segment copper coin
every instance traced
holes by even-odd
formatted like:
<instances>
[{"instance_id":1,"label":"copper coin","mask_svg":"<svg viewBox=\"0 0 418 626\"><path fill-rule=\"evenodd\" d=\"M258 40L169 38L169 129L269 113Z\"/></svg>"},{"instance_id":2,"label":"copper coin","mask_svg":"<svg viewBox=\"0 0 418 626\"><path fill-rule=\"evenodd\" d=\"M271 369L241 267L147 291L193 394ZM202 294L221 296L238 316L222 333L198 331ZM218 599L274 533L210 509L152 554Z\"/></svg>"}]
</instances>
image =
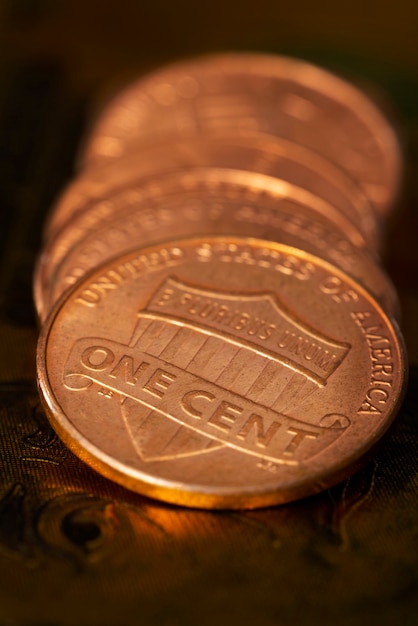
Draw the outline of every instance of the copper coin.
<instances>
[{"instance_id":1,"label":"copper coin","mask_svg":"<svg viewBox=\"0 0 418 626\"><path fill-rule=\"evenodd\" d=\"M90 166L119 156L141 141L154 141L159 137L176 137L228 128L240 132L264 132L286 138L312 149L345 169L362 188L379 216L385 217L397 194L401 169L401 154L396 134L378 108L360 91L352 85L328 72L303 61L285 57L264 55L231 53L203 57L171 65L145 77L124 90L102 113L85 147L84 162Z\"/></svg>"},{"instance_id":2,"label":"copper coin","mask_svg":"<svg viewBox=\"0 0 418 626\"><path fill-rule=\"evenodd\" d=\"M237 173L225 171L224 176L213 179L203 173L198 177L188 177L178 193L147 196L146 187L141 188L141 198L134 200L135 186L108 198L106 204L112 206L111 218L90 228L83 237L70 236L78 232L76 215L60 234L49 242L40 258L36 275L35 301L40 318L44 319L53 304L65 290L96 266L135 247L173 238L194 235L241 235L258 237L302 248L335 264L352 276L375 295L387 311L399 317L399 308L396 293L390 281L373 258L365 251L354 245L340 228L340 222L332 221L332 216L316 211L314 201L310 209L309 198L294 189L284 198L282 189L268 188L257 175Z\"/></svg>"},{"instance_id":3,"label":"copper coin","mask_svg":"<svg viewBox=\"0 0 418 626\"><path fill-rule=\"evenodd\" d=\"M53 311L40 336L37 362L39 383L44 405L56 431L75 453L106 476L140 493L175 503L206 508L252 508L284 502L323 490L349 474L388 428L399 405L405 378L405 356L399 332L374 299L354 281L325 261L291 247L249 238L204 237L174 241L138 250L102 266L73 289Z\"/></svg>"},{"instance_id":4,"label":"copper coin","mask_svg":"<svg viewBox=\"0 0 418 626\"><path fill-rule=\"evenodd\" d=\"M116 190L132 183L182 168L203 167L232 168L267 174L287 181L309 191L328 202L356 223L373 249L379 248L379 233L373 209L365 196L355 183L338 167L308 149L280 138L268 135L238 136L226 131L214 137L210 136L188 137L187 139L144 146L125 155L118 159L107 162L99 168L88 169L65 191L51 215L48 227L48 235L52 236L72 215L84 208L89 201L107 197Z\"/></svg>"},{"instance_id":5,"label":"copper coin","mask_svg":"<svg viewBox=\"0 0 418 626\"><path fill-rule=\"evenodd\" d=\"M111 236L115 243L119 240L122 246L134 247L145 242L148 236L154 241L165 239L174 231L180 235L204 233L207 226L212 234L217 225L223 233L234 234L255 234L254 229L261 225L263 233L267 236L275 217L275 211L281 212L290 232L295 231L295 225L308 211L309 217L313 211L313 222L308 222L304 225L308 230L301 240L306 241L318 239L318 232L315 228L315 213L323 226L325 241L319 245L326 249L332 259L344 256L347 249L346 240L356 247L365 248L366 242L354 224L332 206L303 189L270 176L237 170L209 168L191 169L156 177L147 184L143 181L101 201L90 204L52 238L41 255L35 272L34 289L35 303L40 319L44 319L51 304L51 289L55 291L57 282L53 275L67 255L91 233L95 232L108 220L114 220ZM98 260L96 243L106 255L106 249L112 250L109 240L105 245L96 239L95 248L85 248L85 262L91 268ZM225 207L221 202L236 197L241 204L236 218L232 220L224 211ZM273 199L270 215L256 206L269 196ZM252 204L252 218L246 210L247 198ZM283 218L279 218L279 225L275 230L277 235L286 228L280 225ZM220 207L213 206L213 197L221 201ZM211 194L212 200L209 206L204 194ZM186 211L181 207L187 197L189 203ZM173 215L173 203L177 206L178 215ZM210 211L210 216L205 216L205 205ZM193 193L198 195L193 202Z\"/></svg>"}]
</instances>

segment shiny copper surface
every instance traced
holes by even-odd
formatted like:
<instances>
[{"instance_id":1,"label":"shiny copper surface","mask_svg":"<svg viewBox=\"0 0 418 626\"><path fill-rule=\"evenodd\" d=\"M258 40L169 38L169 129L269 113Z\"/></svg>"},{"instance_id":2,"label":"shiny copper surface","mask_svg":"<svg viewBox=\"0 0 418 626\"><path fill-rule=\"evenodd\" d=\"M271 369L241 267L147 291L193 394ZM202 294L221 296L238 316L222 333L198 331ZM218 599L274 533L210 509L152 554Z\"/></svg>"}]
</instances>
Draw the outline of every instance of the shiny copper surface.
<instances>
[{"instance_id":1,"label":"shiny copper surface","mask_svg":"<svg viewBox=\"0 0 418 626\"><path fill-rule=\"evenodd\" d=\"M85 213L79 212L47 244L40 258L35 276L35 301L40 319L44 319L55 301L64 291L97 265L134 247L178 237L209 234L244 235L267 239L304 249L335 264L357 280L372 293L389 313L399 317L399 307L393 286L374 258L347 236L345 218L334 210L324 208L320 200L295 187L267 177L247 172L225 170L218 172L210 170L191 171L158 178L159 193L155 183L131 185L90 205ZM92 220L95 213L100 217L103 202L109 217L105 220Z\"/></svg>"},{"instance_id":2,"label":"shiny copper surface","mask_svg":"<svg viewBox=\"0 0 418 626\"><path fill-rule=\"evenodd\" d=\"M242 130L238 133L232 133L230 129L220 129L218 133L201 134L171 141L153 142L129 152L121 157L86 170L69 186L53 209L47 228L48 235L52 236L74 213L84 210L88 202L105 198L116 190L148 178L189 167L208 167L241 169L277 177L307 190L326 201L356 223L373 250L380 247L379 237L380 233L373 209L363 192L345 173L342 169L308 149L286 140L265 134L251 135Z\"/></svg>"},{"instance_id":3,"label":"shiny copper surface","mask_svg":"<svg viewBox=\"0 0 418 626\"><path fill-rule=\"evenodd\" d=\"M398 192L401 166L400 148L395 133L377 107L360 91L345 81L324 70L299 60L276 56L232 53L203 57L171 65L145 77L126 89L104 110L86 143L83 160L89 166L120 156L139 143L161 137L178 137L227 128L240 132L264 132L286 138L317 152L346 170L363 190L375 209L377 216L385 217Z\"/></svg>"},{"instance_id":4,"label":"shiny copper surface","mask_svg":"<svg viewBox=\"0 0 418 626\"><path fill-rule=\"evenodd\" d=\"M402 341L396 327L366 291L337 268L305 252L267 241L234 237L200 237L143 248L111 262L92 273L58 304L42 331L38 347L38 378L44 405L57 432L79 456L108 477L146 495L189 506L209 508L252 508L287 501L325 489L349 473L387 429L398 408L405 379Z\"/></svg>"},{"instance_id":5,"label":"shiny copper surface","mask_svg":"<svg viewBox=\"0 0 418 626\"><path fill-rule=\"evenodd\" d=\"M340 239L346 239L355 246L365 249L367 245L365 238L354 223L328 203L305 190L279 179L262 174L255 174L248 171L212 168L190 168L164 175L160 175L148 181L127 187L113 197L106 196L100 201L91 203L81 211L52 238L40 257L35 274L35 301L40 318L44 319L48 306L44 302L45 295L54 284L51 280L51 275L73 247L107 220L115 219L115 225L124 228L125 212L130 211L133 221L139 225L143 224L145 231L153 230L156 218L155 239L170 237L170 232L164 231L165 221L169 225L173 218L165 216L165 204L171 196L176 196L180 207L184 194L191 194L197 187L212 193L225 188L217 194L219 199L227 199L228 194L234 197L237 193L244 205L240 214L245 215L245 202L247 197L258 205L266 194L275 197L281 210L294 220L300 211L306 212L306 206L326 222L329 244L322 244L329 248L332 258L342 254L335 242L335 229L341 233ZM189 234L204 233L205 212L193 206L184 220L192 222L186 229ZM260 220L265 227L272 219L266 214L250 221ZM88 249L86 256L93 265L93 249ZM314 231L306 234L306 238L314 238L318 235ZM233 223L227 226L229 233L234 234ZM181 230L181 217L175 220ZM114 239L121 238L116 229ZM222 217L228 224L228 215ZM244 222L248 219L241 216L240 221ZM216 207L211 214L217 216ZM201 202L206 202L201 192ZM136 244L134 238L130 247ZM151 212L149 206L155 207ZM261 212L257 205L257 213Z\"/></svg>"}]
</instances>

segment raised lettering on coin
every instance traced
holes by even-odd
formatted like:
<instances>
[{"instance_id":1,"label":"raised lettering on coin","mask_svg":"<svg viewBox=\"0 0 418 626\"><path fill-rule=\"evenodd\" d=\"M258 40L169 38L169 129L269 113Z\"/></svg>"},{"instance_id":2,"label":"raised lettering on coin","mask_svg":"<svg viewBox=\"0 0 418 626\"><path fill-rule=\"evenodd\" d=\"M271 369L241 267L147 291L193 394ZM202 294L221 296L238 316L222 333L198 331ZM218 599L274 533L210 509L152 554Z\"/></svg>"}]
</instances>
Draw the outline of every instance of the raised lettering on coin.
<instances>
[{"instance_id":1,"label":"raised lettering on coin","mask_svg":"<svg viewBox=\"0 0 418 626\"><path fill-rule=\"evenodd\" d=\"M140 492L184 505L208 507L253 507L282 502L314 492L346 475L386 430L399 403L403 382L404 360L401 341L394 326L369 294L343 273L314 256L283 245L260 240L234 237L204 237L138 250L107 264L85 279L57 306L41 336L38 355L38 372L44 403L55 428L73 450L104 474ZM98 287L109 284L103 278L115 277L111 289Z\"/></svg>"}]
</instances>

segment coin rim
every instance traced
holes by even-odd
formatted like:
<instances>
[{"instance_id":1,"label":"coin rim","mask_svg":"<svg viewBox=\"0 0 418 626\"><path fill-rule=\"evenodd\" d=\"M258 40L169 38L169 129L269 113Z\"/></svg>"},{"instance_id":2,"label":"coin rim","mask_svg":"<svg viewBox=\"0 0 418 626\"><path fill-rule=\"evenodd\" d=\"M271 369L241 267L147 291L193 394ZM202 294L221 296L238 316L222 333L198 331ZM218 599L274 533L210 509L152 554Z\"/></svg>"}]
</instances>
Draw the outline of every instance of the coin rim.
<instances>
[{"instance_id":1,"label":"coin rim","mask_svg":"<svg viewBox=\"0 0 418 626\"><path fill-rule=\"evenodd\" d=\"M219 70L219 74L225 73L225 66L229 63L229 72L236 68L241 71L246 71L250 74L272 79L283 78L296 82L337 102L361 121L370 132L384 157L382 160L386 176L389 172L393 178L390 186L386 187L388 199L385 203L371 203L378 218L385 218L398 198L404 171L403 162L403 154L398 133L378 105L356 85L331 71L304 59L290 56L248 52L228 52L224 53L211 53L180 59L143 75L138 79L128 84L107 104L90 129L89 134L82 145L78 161L84 169L115 158L102 155L94 150L94 144L101 135L111 138L115 137L101 130L103 124L107 125L106 118L112 119L112 109L117 106L125 108L124 99L133 100L141 93L147 94L146 85L159 78L163 79L171 72L186 72L199 67L199 64L224 64L223 68ZM327 89L318 89L318 85L327 85ZM338 164L348 173L343 163Z\"/></svg>"},{"instance_id":2,"label":"coin rim","mask_svg":"<svg viewBox=\"0 0 418 626\"><path fill-rule=\"evenodd\" d=\"M75 222L76 227L85 229L82 238L84 239L93 228L100 228L116 217L112 211L104 218L98 217L92 226L89 208L98 208L104 202L111 202L113 198L118 198L120 193L131 191L143 191L152 188L153 184L163 181L167 186L159 196L159 202L164 203L164 198L177 197L184 189L181 182L175 182L173 191L173 181L190 176L197 184L216 183L230 183L245 186L255 191L268 192L277 195L278 201L283 193L288 198L305 203L316 215L334 223L338 231L345 236L353 246L363 250L369 250L366 235L356 226L355 215L352 219L337 209L328 201L301 187L280 178L266 174L233 168L205 167L189 167L167 173L163 176L158 174L144 181L140 180L138 185L135 180L128 186L118 190L110 196L95 199L87 204L84 211L80 211L61 228L48 242L39 256L35 266L33 290L33 295L38 316L42 322L45 318L45 310L50 304L48 293L48 285L54 274L55 268L51 273L51 252L62 247L61 240L65 242L65 234L70 231ZM60 256L58 262L54 258L54 268L59 267L72 249L78 245L80 238L73 237L72 242ZM87 228L83 225L85 221L89 222Z\"/></svg>"},{"instance_id":3,"label":"coin rim","mask_svg":"<svg viewBox=\"0 0 418 626\"><path fill-rule=\"evenodd\" d=\"M280 504L311 495L330 487L352 474L353 470L365 463L376 445L391 426L405 395L408 373L406 348L396 320L392 319L370 293L339 268L307 252L282 244L249 237L204 237L200 236L172 240L175 244L209 241L226 241L276 247L288 254L292 254L313 261L327 271L331 271L357 290L382 318L391 335L399 366L398 379L398 393L375 435L357 447L349 462L339 459L332 469L324 470L312 478L305 476L289 486L266 489L262 487L250 489L240 488L240 494L234 487L205 487L206 492L202 489L205 485L186 485L178 481L170 483L168 479L159 478L129 466L99 449L81 434L66 415L54 393L50 383L47 367L47 352L49 336L59 311L64 308L65 304L80 287L99 271L113 264L115 260L108 262L88 273L85 279L63 294L52 309L42 329L38 340L36 360L38 386L42 404L54 429L66 445L83 461L104 476L135 492L170 503L205 509L252 509ZM162 244L139 247L138 251L150 250ZM116 258L124 258L133 254L129 253ZM130 469L127 474L124 468Z\"/></svg>"}]
</instances>

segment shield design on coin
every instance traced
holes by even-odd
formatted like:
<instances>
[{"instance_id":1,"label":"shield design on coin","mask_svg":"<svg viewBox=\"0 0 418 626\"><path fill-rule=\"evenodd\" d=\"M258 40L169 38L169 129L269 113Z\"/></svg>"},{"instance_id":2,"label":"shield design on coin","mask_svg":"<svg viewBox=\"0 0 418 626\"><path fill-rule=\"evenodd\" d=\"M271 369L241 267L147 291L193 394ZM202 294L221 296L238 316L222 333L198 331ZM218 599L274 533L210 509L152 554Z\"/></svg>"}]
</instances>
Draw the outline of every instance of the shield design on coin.
<instances>
[{"instance_id":1,"label":"shield design on coin","mask_svg":"<svg viewBox=\"0 0 418 626\"><path fill-rule=\"evenodd\" d=\"M163 395L168 385L178 389L171 408L162 412L137 398L121 395L121 413L135 449L143 461L164 461L209 453L235 443L227 437L231 421L243 413L245 401L255 408L238 433L250 453L262 456L260 446L281 433L275 433L274 420L269 428L261 422L263 413L270 411L282 415L290 413L317 390L325 386L328 378L339 366L350 349L349 345L326 337L290 312L271 293L231 293L189 285L176 278L168 278L163 282L145 307L138 314L138 320L130 342L130 349L142 358L156 358L163 373L155 383L154 392ZM207 422L213 422L207 433L201 425L197 430L170 417L170 412L174 415L174 404L184 402L182 372L190 389L189 379L195 380L195 392L188 391L187 410L196 417L206 411L212 412ZM222 432L222 438L214 435L214 423ZM176 367L175 386L170 373Z\"/></svg>"}]
</instances>

